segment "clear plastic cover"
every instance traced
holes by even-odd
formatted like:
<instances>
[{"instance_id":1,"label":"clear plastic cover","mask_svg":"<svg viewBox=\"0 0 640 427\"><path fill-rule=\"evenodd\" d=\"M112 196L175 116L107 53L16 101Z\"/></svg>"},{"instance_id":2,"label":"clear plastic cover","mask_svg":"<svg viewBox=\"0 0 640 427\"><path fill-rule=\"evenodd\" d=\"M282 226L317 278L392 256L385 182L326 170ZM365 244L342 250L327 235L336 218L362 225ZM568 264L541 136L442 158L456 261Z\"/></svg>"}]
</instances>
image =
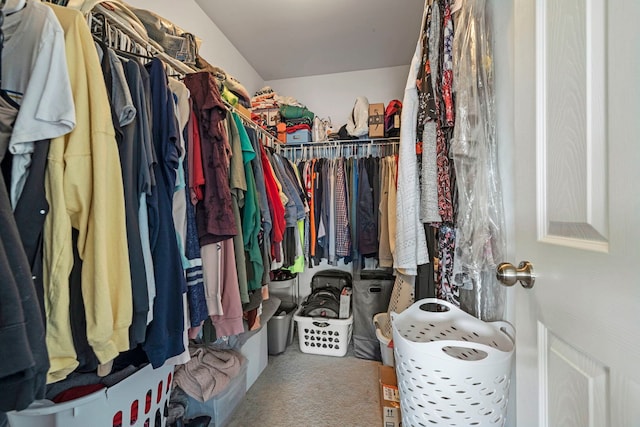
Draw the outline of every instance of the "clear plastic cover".
<instances>
[{"instance_id":1,"label":"clear plastic cover","mask_svg":"<svg viewBox=\"0 0 640 427\"><path fill-rule=\"evenodd\" d=\"M494 320L504 318L505 290L497 281L495 271L497 264L502 261L506 250L504 214L497 155L492 41L490 23L486 15L485 0L465 1L457 19L453 48L454 66L453 86L456 102L456 121L450 148L450 154L455 164L458 192L458 206L456 248L454 263L454 279L460 288L460 298L461 308L482 320Z\"/></svg>"}]
</instances>

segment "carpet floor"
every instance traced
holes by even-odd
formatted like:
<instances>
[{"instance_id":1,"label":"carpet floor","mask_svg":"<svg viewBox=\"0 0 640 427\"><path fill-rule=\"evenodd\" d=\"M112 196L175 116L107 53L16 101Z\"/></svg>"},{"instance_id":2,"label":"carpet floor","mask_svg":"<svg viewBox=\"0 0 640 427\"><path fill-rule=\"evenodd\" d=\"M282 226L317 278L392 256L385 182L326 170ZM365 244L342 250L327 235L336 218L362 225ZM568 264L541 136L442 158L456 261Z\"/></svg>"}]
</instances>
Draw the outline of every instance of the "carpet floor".
<instances>
[{"instance_id":1,"label":"carpet floor","mask_svg":"<svg viewBox=\"0 0 640 427\"><path fill-rule=\"evenodd\" d=\"M379 405L378 374L378 362L354 358L351 349L345 357L338 357L307 354L300 352L297 339L281 355L269 356L268 365L247 393L244 400L235 411L228 427L246 427L250 426L275 427L375 427L382 425L381 411Z\"/></svg>"}]
</instances>

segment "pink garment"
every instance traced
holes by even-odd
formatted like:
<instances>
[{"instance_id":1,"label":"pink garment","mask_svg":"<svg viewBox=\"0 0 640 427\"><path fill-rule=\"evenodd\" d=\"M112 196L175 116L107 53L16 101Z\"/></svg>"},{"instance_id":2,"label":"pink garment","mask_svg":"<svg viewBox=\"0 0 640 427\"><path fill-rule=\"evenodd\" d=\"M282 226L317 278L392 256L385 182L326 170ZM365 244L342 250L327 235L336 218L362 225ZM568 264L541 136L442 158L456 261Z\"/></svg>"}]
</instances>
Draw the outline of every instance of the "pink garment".
<instances>
[{"instance_id":1,"label":"pink garment","mask_svg":"<svg viewBox=\"0 0 640 427\"><path fill-rule=\"evenodd\" d=\"M220 242L202 246L201 251L207 308L218 337L235 335L244 332L243 313L236 267L233 239L228 239Z\"/></svg>"}]
</instances>

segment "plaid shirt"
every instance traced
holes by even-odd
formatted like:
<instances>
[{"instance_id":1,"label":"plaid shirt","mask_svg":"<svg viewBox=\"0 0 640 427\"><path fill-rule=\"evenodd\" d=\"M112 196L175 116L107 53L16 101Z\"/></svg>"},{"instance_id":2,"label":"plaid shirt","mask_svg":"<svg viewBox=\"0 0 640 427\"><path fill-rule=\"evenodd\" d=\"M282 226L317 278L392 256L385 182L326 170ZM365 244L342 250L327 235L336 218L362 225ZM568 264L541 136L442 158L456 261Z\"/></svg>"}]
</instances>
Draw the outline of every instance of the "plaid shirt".
<instances>
[{"instance_id":1,"label":"plaid shirt","mask_svg":"<svg viewBox=\"0 0 640 427\"><path fill-rule=\"evenodd\" d=\"M351 237L347 201L347 193L345 176L344 159L341 158L337 160L336 184L335 191L336 240L336 255L339 257L351 256Z\"/></svg>"}]
</instances>

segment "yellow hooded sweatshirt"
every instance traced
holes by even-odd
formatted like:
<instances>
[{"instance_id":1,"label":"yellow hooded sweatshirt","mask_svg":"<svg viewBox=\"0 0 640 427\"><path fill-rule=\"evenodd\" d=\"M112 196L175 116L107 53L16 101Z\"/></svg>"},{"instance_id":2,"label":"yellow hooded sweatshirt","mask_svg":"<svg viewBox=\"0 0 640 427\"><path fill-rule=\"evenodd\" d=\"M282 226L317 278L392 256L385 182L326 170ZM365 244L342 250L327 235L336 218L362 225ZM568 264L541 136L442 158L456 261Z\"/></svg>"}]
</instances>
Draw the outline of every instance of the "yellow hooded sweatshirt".
<instances>
[{"instance_id":1,"label":"yellow hooded sweatshirt","mask_svg":"<svg viewBox=\"0 0 640 427\"><path fill-rule=\"evenodd\" d=\"M47 199L51 207L45 223L44 250L44 269L46 322L46 339L51 365L48 377L48 383L64 379L78 364L71 334L69 311L69 276L73 263L71 228L77 229L79 233L77 248L83 263L81 276L87 326L87 338L100 362L104 364L115 358L119 352L129 350L128 329L132 320L132 295L125 222L124 196L120 162L111 118L109 101L97 52L88 25L80 12L50 4L64 29L67 61L76 111L76 128L70 133L51 141L45 183Z\"/></svg>"}]
</instances>

